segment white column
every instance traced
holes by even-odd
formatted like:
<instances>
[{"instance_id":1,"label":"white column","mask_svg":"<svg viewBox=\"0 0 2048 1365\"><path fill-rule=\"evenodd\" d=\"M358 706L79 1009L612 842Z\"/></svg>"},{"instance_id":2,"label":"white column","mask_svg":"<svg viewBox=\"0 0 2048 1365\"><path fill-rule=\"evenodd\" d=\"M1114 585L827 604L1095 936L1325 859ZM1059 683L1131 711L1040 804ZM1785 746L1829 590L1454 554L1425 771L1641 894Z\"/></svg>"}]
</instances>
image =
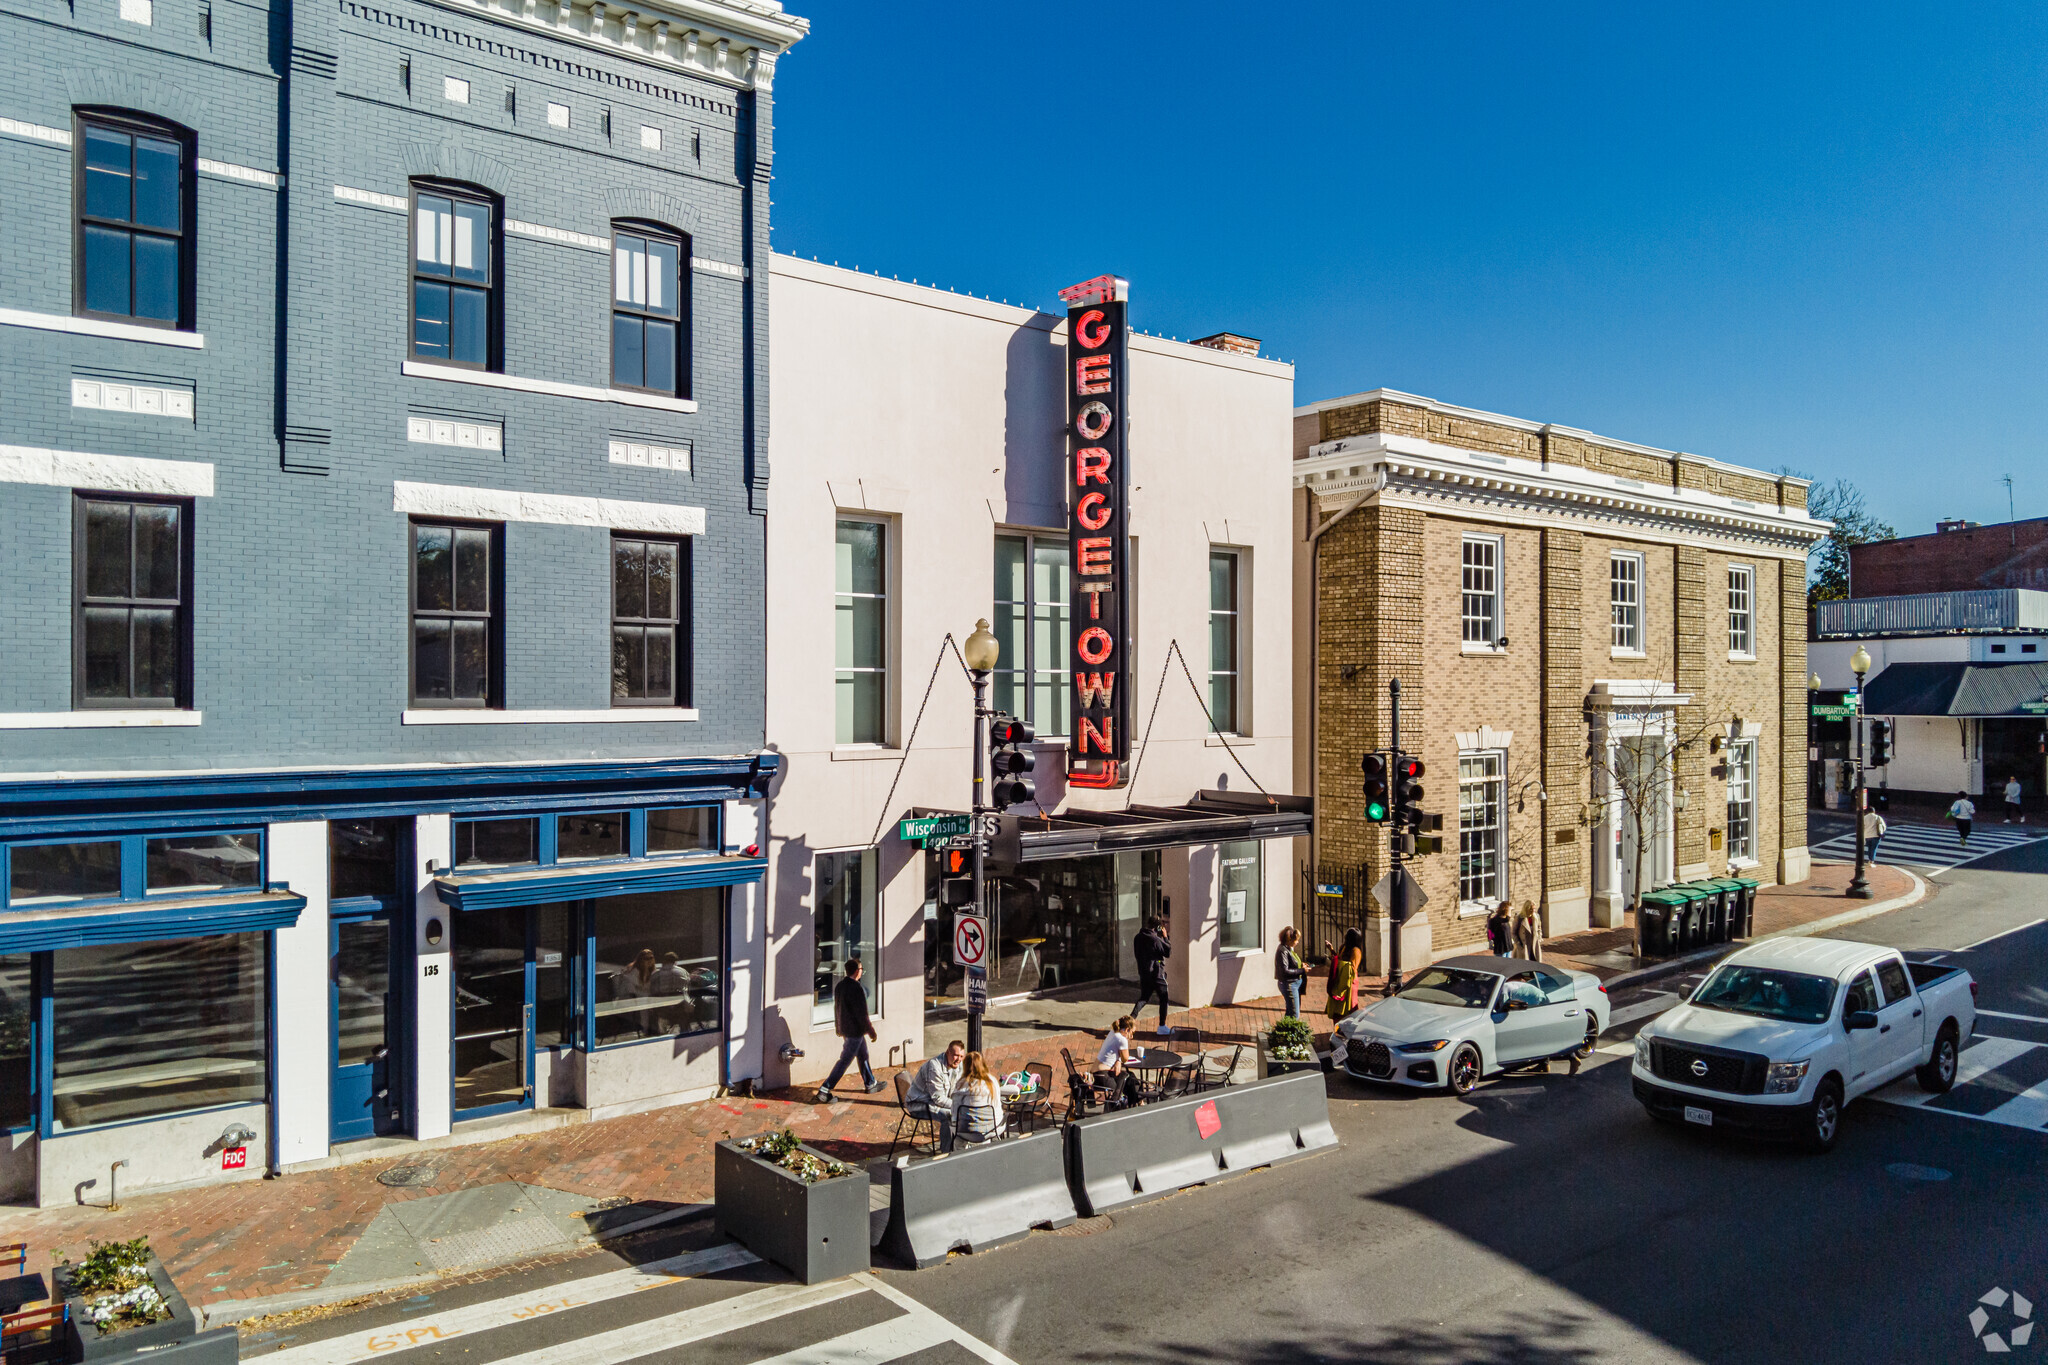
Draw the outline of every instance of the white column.
<instances>
[{"instance_id":1,"label":"white column","mask_svg":"<svg viewBox=\"0 0 2048 1365\"><path fill-rule=\"evenodd\" d=\"M296 926L275 931L276 1055L271 1059L275 1081L275 1160L280 1167L325 1157L329 1149L332 1064L331 1007L329 984L329 893L328 828L324 820L270 825L267 834L268 880L287 884L307 901Z\"/></svg>"},{"instance_id":2,"label":"white column","mask_svg":"<svg viewBox=\"0 0 2048 1365\"><path fill-rule=\"evenodd\" d=\"M416 889L415 962L417 1009L415 1027L416 1054L414 1058L416 1137L438 1137L448 1134L451 1126L452 972L453 912L439 900L428 863L446 867L452 855L451 822L447 815L424 815L416 818L414 885ZM429 942L438 934L439 943Z\"/></svg>"},{"instance_id":3,"label":"white column","mask_svg":"<svg viewBox=\"0 0 2048 1365\"><path fill-rule=\"evenodd\" d=\"M728 1080L734 1084L746 1079L760 1079L764 1073L763 1049L767 943L765 901L762 883L754 882L730 888L728 939L730 947L730 974L725 1024ZM737 853L752 845L765 846L761 803L754 801L727 801L724 813L724 852Z\"/></svg>"}]
</instances>

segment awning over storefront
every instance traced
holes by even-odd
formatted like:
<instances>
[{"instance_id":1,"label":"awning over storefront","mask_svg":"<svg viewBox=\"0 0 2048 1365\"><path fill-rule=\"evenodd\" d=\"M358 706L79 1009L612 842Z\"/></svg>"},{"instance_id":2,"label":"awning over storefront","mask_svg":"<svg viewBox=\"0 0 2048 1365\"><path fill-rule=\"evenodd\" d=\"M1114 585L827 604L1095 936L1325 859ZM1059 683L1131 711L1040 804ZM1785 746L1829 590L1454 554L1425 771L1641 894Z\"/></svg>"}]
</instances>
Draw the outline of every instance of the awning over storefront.
<instances>
[{"instance_id":1,"label":"awning over storefront","mask_svg":"<svg viewBox=\"0 0 2048 1365\"><path fill-rule=\"evenodd\" d=\"M1313 801L1308 797L1203 790L1192 802L1177 806L1134 805L1126 809L1106 811L1072 809L1057 815L1003 815L989 854L997 863L1026 864L1083 856L1245 840L1306 837L1312 827Z\"/></svg>"},{"instance_id":2,"label":"awning over storefront","mask_svg":"<svg viewBox=\"0 0 2048 1365\"><path fill-rule=\"evenodd\" d=\"M1979 718L2014 717L2039 718L2048 710L2048 663L1905 662L1891 664L1866 682L1862 709L1868 715Z\"/></svg>"},{"instance_id":3,"label":"awning over storefront","mask_svg":"<svg viewBox=\"0 0 2048 1365\"><path fill-rule=\"evenodd\" d=\"M283 885L259 892L160 899L57 908L13 910L0 915L0 953L12 954L114 943L183 939L294 927L307 900Z\"/></svg>"},{"instance_id":4,"label":"awning over storefront","mask_svg":"<svg viewBox=\"0 0 2048 1365\"><path fill-rule=\"evenodd\" d=\"M760 881L765 874L765 857L715 856L611 863L581 867L554 866L436 876L434 884L442 902L458 911L500 908L684 889L730 886Z\"/></svg>"}]
</instances>

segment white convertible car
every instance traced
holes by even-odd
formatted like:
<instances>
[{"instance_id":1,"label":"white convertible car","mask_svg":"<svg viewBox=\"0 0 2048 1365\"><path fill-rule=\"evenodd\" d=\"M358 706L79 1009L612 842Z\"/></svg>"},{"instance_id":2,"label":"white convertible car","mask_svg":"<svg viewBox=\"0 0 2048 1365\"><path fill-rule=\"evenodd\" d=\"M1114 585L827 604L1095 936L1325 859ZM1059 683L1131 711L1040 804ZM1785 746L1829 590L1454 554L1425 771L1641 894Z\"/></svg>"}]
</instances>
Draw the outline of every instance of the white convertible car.
<instances>
[{"instance_id":1,"label":"white convertible car","mask_svg":"<svg viewBox=\"0 0 2048 1365\"><path fill-rule=\"evenodd\" d=\"M1340 1020L1336 1032L1342 1066L1354 1077L1420 1087L1447 1087L1456 1094L1468 1093L1484 1075L1550 1060L1587 1056L1609 1022L1611 1003L1597 976L1521 959L1474 955L1441 960L1415 973L1399 993L1363 1007Z\"/></svg>"}]
</instances>

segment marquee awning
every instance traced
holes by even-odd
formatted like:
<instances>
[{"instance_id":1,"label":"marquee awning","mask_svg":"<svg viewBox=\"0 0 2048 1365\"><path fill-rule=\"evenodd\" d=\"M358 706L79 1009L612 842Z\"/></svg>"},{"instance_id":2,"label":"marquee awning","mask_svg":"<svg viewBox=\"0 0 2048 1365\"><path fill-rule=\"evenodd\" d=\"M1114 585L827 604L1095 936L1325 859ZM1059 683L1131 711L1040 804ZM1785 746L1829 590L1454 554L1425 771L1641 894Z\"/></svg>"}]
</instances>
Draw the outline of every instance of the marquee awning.
<instances>
[{"instance_id":1,"label":"marquee awning","mask_svg":"<svg viewBox=\"0 0 2048 1365\"><path fill-rule=\"evenodd\" d=\"M989 854L997 863L1026 864L1083 856L1245 840L1307 837L1313 823L1313 801L1310 797L1202 790L1192 802L1177 806L1138 805L1109 811L1072 809L1057 815L1003 816Z\"/></svg>"},{"instance_id":2,"label":"marquee awning","mask_svg":"<svg viewBox=\"0 0 2048 1365\"><path fill-rule=\"evenodd\" d=\"M0 912L0 953L21 953L114 943L180 939L294 927L306 903L305 897L280 884L262 891Z\"/></svg>"},{"instance_id":3,"label":"marquee awning","mask_svg":"<svg viewBox=\"0 0 2048 1365\"><path fill-rule=\"evenodd\" d=\"M554 866L436 876L434 885L443 903L458 911L500 908L684 889L730 886L760 881L765 876L765 857L713 856L609 863L589 866Z\"/></svg>"}]
</instances>

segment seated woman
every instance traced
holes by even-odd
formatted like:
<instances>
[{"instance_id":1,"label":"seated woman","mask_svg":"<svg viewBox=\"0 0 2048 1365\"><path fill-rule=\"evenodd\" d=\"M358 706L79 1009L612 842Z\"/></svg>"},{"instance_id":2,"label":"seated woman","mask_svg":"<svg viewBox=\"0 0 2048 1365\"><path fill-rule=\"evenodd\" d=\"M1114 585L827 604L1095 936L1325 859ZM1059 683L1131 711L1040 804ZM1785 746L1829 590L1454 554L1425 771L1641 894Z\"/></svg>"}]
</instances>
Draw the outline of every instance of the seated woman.
<instances>
[{"instance_id":1,"label":"seated woman","mask_svg":"<svg viewBox=\"0 0 2048 1365\"><path fill-rule=\"evenodd\" d=\"M953 1093L953 1141L964 1137L971 1142L988 1142L1002 1135L1004 1124L1004 1113L998 1085L980 1052L968 1052L962 1068L961 1078Z\"/></svg>"},{"instance_id":2,"label":"seated woman","mask_svg":"<svg viewBox=\"0 0 2048 1365\"><path fill-rule=\"evenodd\" d=\"M1119 1106L1135 1104L1141 1096L1138 1078L1129 1070L1133 1057L1129 1039L1135 1031L1136 1019L1126 1014L1115 1021L1098 1054L1096 1069L1098 1084L1108 1083L1120 1093Z\"/></svg>"}]
</instances>

